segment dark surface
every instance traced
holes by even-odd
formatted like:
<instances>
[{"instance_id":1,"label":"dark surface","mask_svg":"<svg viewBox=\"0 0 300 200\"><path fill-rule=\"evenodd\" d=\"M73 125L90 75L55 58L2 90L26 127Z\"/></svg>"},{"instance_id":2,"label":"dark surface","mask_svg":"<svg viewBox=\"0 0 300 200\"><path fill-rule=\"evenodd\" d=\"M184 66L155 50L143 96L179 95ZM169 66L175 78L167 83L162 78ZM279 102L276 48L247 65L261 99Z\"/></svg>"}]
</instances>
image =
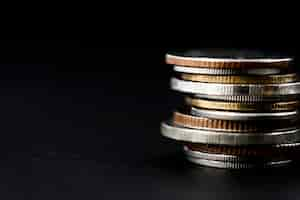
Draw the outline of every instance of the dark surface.
<instances>
[{"instance_id":1,"label":"dark surface","mask_svg":"<svg viewBox=\"0 0 300 200\"><path fill-rule=\"evenodd\" d=\"M185 161L181 152L181 146L170 140L161 137L159 130L160 122L168 118L175 107L181 102L181 98L168 88L172 68L164 64L164 55L168 49L113 49L89 48L75 41L66 43L56 42L25 42L5 43L3 52L0 92L1 140L0 199L163 199L299 199L300 173L297 166L294 167L259 171L255 170L243 172L197 167ZM116 51L124 53L115 56ZM18 50L14 51L15 46Z\"/></svg>"}]
</instances>

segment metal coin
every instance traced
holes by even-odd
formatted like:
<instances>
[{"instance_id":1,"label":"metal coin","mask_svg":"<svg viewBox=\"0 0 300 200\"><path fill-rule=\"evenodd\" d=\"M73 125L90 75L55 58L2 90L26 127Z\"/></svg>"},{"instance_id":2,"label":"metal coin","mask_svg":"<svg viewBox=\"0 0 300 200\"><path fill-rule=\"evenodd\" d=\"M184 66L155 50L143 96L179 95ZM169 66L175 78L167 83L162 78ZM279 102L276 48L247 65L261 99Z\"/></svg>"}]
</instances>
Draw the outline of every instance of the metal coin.
<instances>
[{"instance_id":1,"label":"metal coin","mask_svg":"<svg viewBox=\"0 0 300 200\"><path fill-rule=\"evenodd\" d=\"M225 162L221 161L204 159L202 158L192 157L188 155L186 157L188 161L192 162L192 163L204 166L211 167L219 168L234 169L242 169L257 168L261 168L280 167L285 166L291 163L293 161L291 160L272 161L268 161L261 163L241 162Z\"/></svg>"},{"instance_id":2,"label":"metal coin","mask_svg":"<svg viewBox=\"0 0 300 200\"><path fill-rule=\"evenodd\" d=\"M172 89L180 92L189 93L200 94L211 95L246 96L270 96L291 95L300 94L300 82L289 83L279 84L229 84L207 83L188 81L181 80L176 78L172 78L170 83Z\"/></svg>"},{"instance_id":3,"label":"metal coin","mask_svg":"<svg viewBox=\"0 0 300 200\"><path fill-rule=\"evenodd\" d=\"M283 111L294 110L298 108L299 108L300 102L298 101L277 102L259 103L248 103L234 102L218 101L210 100L195 98L186 97L185 100L186 104L192 106L200 108L202 108L214 110L221 110L242 111L265 111L274 112Z\"/></svg>"},{"instance_id":4,"label":"metal coin","mask_svg":"<svg viewBox=\"0 0 300 200\"><path fill-rule=\"evenodd\" d=\"M213 130L206 130L190 128L177 126L169 122L161 122L161 134L166 137L176 140L194 143L212 144L235 145L245 145L268 144L295 143L300 140L300 129L293 127L286 130L275 130L271 132L251 133L252 132L242 134L238 133L230 133L221 131Z\"/></svg>"},{"instance_id":5,"label":"metal coin","mask_svg":"<svg viewBox=\"0 0 300 200\"><path fill-rule=\"evenodd\" d=\"M284 158L284 156L270 157L250 156L242 156L223 154L219 154L207 152L196 151L192 150L186 146L184 146L184 151L186 155L190 157L203 159L210 160L214 160L218 161L235 163L240 162L245 162L260 163L268 161L276 161L286 159L291 159L293 158L289 157Z\"/></svg>"},{"instance_id":6,"label":"metal coin","mask_svg":"<svg viewBox=\"0 0 300 200\"><path fill-rule=\"evenodd\" d=\"M213 154L218 154L231 155L239 157L256 158L268 158L272 157L276 158L285 157L293 157L297 156L297 158L300 151L300 143L281 144L273 145L253 145L239 146L217 145L206 144L192 143L184 143L185 147L192 151Z\"/></svg>"},{"instance_id":7,"label":"metal coin","mask_svg":"<svg viewBox=\"0 0 300 200\"><path fill-rule=\"evenodd\" d=\"M191 109L191 114L197 116L208 118L226 120L236 120L240 121L255 120L281 120L294 119L299 116L299 111L297 110L281 112L267 112L263 113L257 112L246 112L226 111L211 110L205 109L201 109L193 107Z\"/></svg>"},{"instance_id":8,"label":"metal coin","mask_svg":"<svg viewBox=\"0 0 300 200\"><path fill-rule=\"evenodd\" d=\"M181 79L191 81L201 82L208 83L215 83L236 84L271 84L288 83L297 81L297 76L295 73L289 74L276 75L256 76L228 76L208 75L202 75L188 74L185 73L181 74Z\"/></svg>"},{"instance_id":9,"label":"metal coin","mask_svg":"<svg viewBox=\"0 0 300 200\"><path fill-rule=\"evenodd\" d=\"M261 76L266 75L271 75L287 73L287 70L285 70L277 68L264 68L236 69L230 69L224 68L226 69L210 68L188 67L182 66L178 66L176 64L173 68L174 71L176 72L194 74L214 75L257 75Z\"/></svg>"},{"instance_id":10,"label":"metal coin","mask_svg":"<svg viewBox=\"0 0 300 200\"><path fill-rule=\"evenodd\" d=\"M166 54L166 63L171 64L183 66L195 67L214 68L261 68L265 67L280 68L287 68L290 64L293 59L289 57L281 55L276 55L272 52L269 56L262 52L239 50L240 51L234 50L231 51L227 50L225 51L213 49L215 50L193 50L182 52L178 52L170 53Z\"/></svg>"},{"instance_id":11,"label":"metal coin","mask_svg":"<svg viewBox=\"0 0 300 200\"><path fill-rule=\"evenodd\" d=\"M184 112L175 111L172 118L174 125L191 128L214 131L223 131L229 133L240 133L242 134L250 132L256 133L259 132L267 132L275 129L280 130L285 129L288 127L295 126L297 119L280 121L280 123L275 123L271 120L266 120L260 121L256 120L250 121L240 121L216 119L209 118L187 114Z\"/></svg>"},{"instance_id":12,"label":"metal coin","mask_svg":"<svg viewBox=\"0 0 300 200\"><path fill-rule=\"evenodd\" d=\"M236 162L249 161L248 157L244 157L233 155L219 154L209 153L198 151L194 151L190 149L186 146L183 147L184 152L188 157L204 159L209 160L213 160L227 162Z\"/></svg>"},{"instance_id":13,"label":"metal coin","mask_svg":"<svg viewBox=\"0 0 300 200\"><path fill-rule=\"evenodd\" d=\"M277 101L294 101L299 99L299 94L286 95L266 96L247 96L235 95L237 96L229 95L220 95L194 94L193 97L196 98L204 99L209 100L218 100L228 102L248 103L269 103Z\"/></svg>"}]
</instances>

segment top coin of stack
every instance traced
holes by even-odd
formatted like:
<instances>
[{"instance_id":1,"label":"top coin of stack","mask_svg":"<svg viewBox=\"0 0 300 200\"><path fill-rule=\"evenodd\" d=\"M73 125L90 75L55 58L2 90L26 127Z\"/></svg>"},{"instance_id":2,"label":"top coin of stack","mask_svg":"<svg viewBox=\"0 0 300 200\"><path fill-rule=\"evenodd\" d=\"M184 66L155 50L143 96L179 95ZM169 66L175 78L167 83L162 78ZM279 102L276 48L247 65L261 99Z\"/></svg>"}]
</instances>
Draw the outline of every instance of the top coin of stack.
<instances>
[{"instance_id":1,"label":"top coin of stack","mask_svg":"<svg viewBox=\"0 0 300 200\"><path fill-rule=\"evenodd\" d=\"M164 136L183 142L186 155L189 160L198 164L216 167L235 168L246 168L260 166L278 166L289 162L295 159L295 152L298 148L298 142L300 138L300 130L297 126L299 115L298 109L299 105L298 96L300 92L300 83L297 75L292 66L292 58L274 54L268 55L264 52L242 51L193 50L181 53L170 53L166 55L166 63L174 65L175 74L171 81L171 89L185 94L185 104L178 107L169 121L161 123L161 131ZM272 152L265 155L265 151Z\"/></svg>"}]
</instances>

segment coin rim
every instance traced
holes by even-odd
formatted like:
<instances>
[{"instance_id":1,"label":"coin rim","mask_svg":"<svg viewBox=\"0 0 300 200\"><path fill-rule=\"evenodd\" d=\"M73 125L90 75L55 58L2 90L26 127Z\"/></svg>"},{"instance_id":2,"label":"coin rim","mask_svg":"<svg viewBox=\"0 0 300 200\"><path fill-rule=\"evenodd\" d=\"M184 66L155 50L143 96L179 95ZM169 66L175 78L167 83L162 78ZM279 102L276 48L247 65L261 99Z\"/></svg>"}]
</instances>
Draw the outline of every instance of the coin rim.
<instances>
[{"instance_id":1,"label":"coin rim","mask_svg":"<svg viewBox=\"0 0 300 200\"><path fill-rule=\"evenodd\" d=\"M175 125L169 121L167 122L162 122L160 127L160 131L162 135L168 138L173 139L178 141L182 141L194 143L214 144L233 145L243 145L266 144L274 144L289 143L293 143L300 140L300 129L298 128L292 127L287 130L283 130L279 131L275 130L271 132L250 133L230 133L222 131L213 130L209 130L190 128Z\"/></svg>"},{"instance_id":2,"label":"coin rim","mask_svg":"<svg viewBox=\"0 0 300 200\"><path fill-rule=\"evenodd\" d=\"M185 93L198 94L210 95L239 96L260 96L267 97L281 95L293 95L300 94L300 82L285 83L279 84L228 84L212 83L208 83L188 81L183 80L172 77L170 83L171 89L177 91Z\"/></svg>"},{"instance_id":3,"label":"coin rim","mask_svg":"<svg viewBox=\"0 0 300 200\"><path fill-rule=\"evenodd\" d=\"M257 77L243 76L234 75L228 76L208 75L181 73L180 76L181 79L184 80L197 82L212 83L237 84L274 84L285 83L289 83L297 81L297 74L295 73L284 74L276 75L256 76Z\"/></svg>"},{"instance_id":4,"label":"coin rim","mask_svg":"<svg viewBox=\"0 0 300 200\"><path fill-rule=\"evenodd\" d=\"M237 74L250 75L261 76L270 75L274 75L283 73L284 72L277 68L258 68L244 69L240 69L214 68L207 68L191 67L175 65L174 64L173 69L175 72L184 73L195 74L214 75L239 75ZM266 70L274 70L274 72L272 73L256 73L250 71L255 69L261 70L265 69Z\"/></svg>"},{"instance_id":5,"label":"coin rim","mask_svg":"<svg viewBox=\"0 0 300 200\"><path fill-rule=\"evenodd\" d=\"M193 98L188 96L184 98L186 104L192 106L200 108L210 109L221 110L242 111L255 111L259 110L270 111L284 111L291 110L295 109L300 106L300 101L296 101L278 102L270 102L262 104L253 103L236 102L221 101L209 100L198 98Z\"/></svg>"},{"instance_id":6,"label":"coin rim","mask_svg":"<svg viewBox=\"0 0 300 200\"><path fill-rule=\"evenodd\" d=\"M246 96L248 95L243 96L239 95L235 96L231 95L217 95L201 94L197 93L197 94L190 95L188 96L193 96L196 98L204 99L208 100L219 101L229 102L242 103L268 103L276 101L284 101L288 100L293 101L297 99L299 99L299 94L272 96Z\"/></svg>"},{"instance_id":7,"label":"coin rim","mask_svg":"<svg viewBox=\"0 0 300 200\"><path fill-rule=\"evenodd\" d=\"M167 53L165 57L165 61L167 64L180 65L188 67L200 67L221 68L239 68L268 67L266 66L277 68L287 68L293 59L291 58L265 59L238 59L220 58L198 57L178 56Z\"/></svg>"},{"instance_id":8,"label":"coin rim","mask_svg":"<svg viewBox=\"0 0 300 200\"><path fill-rule=\"evenodd\" d=\"M297 110L278 112L243 112L231 111L211 110L192 107L191 108L191 115L207 118L223 120L236 120L240 121L261 120L280 120L295 119L298 115L299 117L299 111Z\"/></svg>"},{"instance_id":9,"label":"coin rim","mask_svg":"<svg viewBox=\"0 0 300 200\"><path fill-rule=\"evenodd\" d=\"M219 168L228 169L243 169L258 168L262 167L266 168L273 167L278 167L285 166L291 163L292 163L293 160L290 160L272 161L259 164L243 162L225 162L221 161L204 159L192 157L186 155L186 159L190 162L199 165L209 167Z\"/></svg>"},{"instance_id":10,"label":"coin rim","mask_svg":"<svg viewBox=\"0 0 300 200\"><path fill-rule=\"evenodd\" d=\"M285 155L289 154L290 155L293 153L299 153L300 148L300 144L299 142L287 144L267 145L260 145L252 146L254 145L240 146L216 145L204 144L194 143L190 143L186 142L188 143L184 143L185 148L187 148L192 151L199 152L214 154L218 154L231 155L241 157L269 157L273 155L277 154L277 156L285 154Z\"/></svg>"},{"instance_id":11,"label":"coin rim","mask_svg":"<svg viewBox=\"0 0 300 200\"><path fill-rule=\"evenodd\" d=\"M274 127L273 127L269 129L263 129L255 124L250 124L249 122L243 121L236 121L219 119L215 119L204 117L191 115L183 113L178 111L174 111L173 113L172 122L176 125L184 127L191 128L214 131L223 131L228 133L232 132L237 133L242 133L242 134L250 132L258 132L270 130L274 130ZM292 122L296 122L296 120L291 122L292 124ZM289 123L290 123L290 121L285 121ZM277 129L280 130L284 130L282 129Z\"/></svg>"},{"instance_id":12,"label":"coin rim","mask_svg":"<svg viewBox=\"0 0 300 200\"><path fill-rule=\"evenodd\" d=\"M237 155L226 154L220 153L213 153L209 152L197 151L193 150L186 146L184 146L183 149L184 152L187 156L197 158L210 160L214 160L218 161L235 163L242 162L251 162L255 161L259 162L266 161L274 161L277 159L281 159L286 157L269 157L255 156ZM287 157L285 158L289 158L291 157Z\"/></svg>"}]
</instances>

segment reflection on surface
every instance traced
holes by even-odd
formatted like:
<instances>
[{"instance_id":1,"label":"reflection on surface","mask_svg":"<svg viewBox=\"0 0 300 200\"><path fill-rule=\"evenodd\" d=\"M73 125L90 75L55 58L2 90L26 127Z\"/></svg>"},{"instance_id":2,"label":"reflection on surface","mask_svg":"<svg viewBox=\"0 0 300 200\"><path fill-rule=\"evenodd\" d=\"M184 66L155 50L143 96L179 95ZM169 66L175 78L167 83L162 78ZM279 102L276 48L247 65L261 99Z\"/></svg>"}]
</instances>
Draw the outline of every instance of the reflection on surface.
<instances>
[{"instance_id":1,"label":"reflection on surface","mask_svg":"<svg viewBox=\"0 0 300 200\"><path fill-rule=\"evenodd\" d=\"M204 194L208 197L220 197L238 199L242 195L246 195L254 198L259 193L266 197L280 195L283 190L291 192L296 192L300 185L300 173L298 169L300 163L294 163L290 165L282 167L265 169L254 169L230 170L199 166L191 163L185 160L183 153L178 151L178 152L171 153L151 158L144 163L144 167L149 171L152 176L163 180L157 181L163 186L174 187L176 189L175 193L188 193L196 195Z\"/></svg>"}]
</instances>

